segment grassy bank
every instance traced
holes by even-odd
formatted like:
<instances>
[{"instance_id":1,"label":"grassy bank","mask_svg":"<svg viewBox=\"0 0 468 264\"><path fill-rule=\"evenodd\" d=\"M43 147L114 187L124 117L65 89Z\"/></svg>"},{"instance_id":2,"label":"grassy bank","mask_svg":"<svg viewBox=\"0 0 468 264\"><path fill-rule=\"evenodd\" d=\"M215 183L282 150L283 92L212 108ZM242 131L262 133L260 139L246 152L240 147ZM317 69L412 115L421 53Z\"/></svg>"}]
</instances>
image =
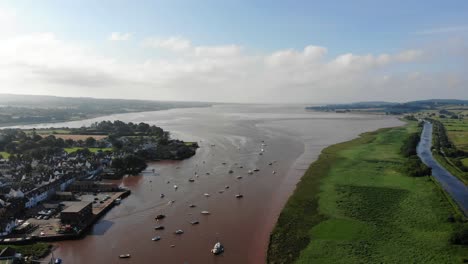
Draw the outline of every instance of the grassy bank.
<instances>
[{"instance_id":1,"label":"grassy bank","mask_svg":"<svg viewBox=\"0 0 468 264\"><path fill-rule=\"evenodd\" d=\"M102 152L108 151L112 151L112 148L94 148L90 147L92 148L88 148L89 151L93 153L97 153L99 151L104 151ZM64 148L64 151L70 154L76 152L76 151L84 149L84 147L75 147L71 148Z\"/></svg>"},{"instance_id":2,"label":"grassy bank","mask_svg":"<svg viewBox=\"0 0 468 264\"><path fill-rule=\"evenodd\" d=\"M291 196L281 214L271 236L268 257L268 263L460 263L463 258L468 258L466 248L450 244L449 239L457 225L446 220L454 213L451 205L429 177L409 177L403 170L406 159L400 152L404 139L417 130L416 124L411 124L404 127L387 129L364 134L355 140L331 146L324 150L317 161L312 164L297 186L295 193Z\"/></svg>"},{"instance_id":3,"label":"grassy bank","mask_svg":"<svg viewBox=\"0 0 468 264\"><path fill-rule=\"evenodd\" d=\"M18 252L16 253L20 253L24 256L31 256L36 259L41 258L46 256L50 253L51 245L47 243L34 243L36 244L26 245L1 245L0 247L0 251L7 247L15 248L14 249Z\"/></svg>"}]
</instances>

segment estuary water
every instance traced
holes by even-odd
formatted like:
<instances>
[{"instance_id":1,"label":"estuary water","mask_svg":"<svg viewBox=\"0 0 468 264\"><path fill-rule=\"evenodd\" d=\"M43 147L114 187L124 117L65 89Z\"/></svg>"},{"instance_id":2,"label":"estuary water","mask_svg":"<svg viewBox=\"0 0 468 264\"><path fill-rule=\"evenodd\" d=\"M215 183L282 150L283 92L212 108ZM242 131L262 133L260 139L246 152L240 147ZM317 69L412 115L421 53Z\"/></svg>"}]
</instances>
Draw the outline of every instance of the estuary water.
<instances>
[{"instance_id":1,"label":"estuary water","mask_svg":"<svg viewBox=\"0 0 468 264\"><path fill-rule=\"evenodd\" d=\"M404 124L395 117L345 113L308 112L301 105L216 105L208 108L190 108L150 112L120 114L73 122L24 126L40 128L52 127L79 127L103 120L121 120L127 122L144 122L157 125L171 132L172 137L188 141L197 141L200 146L195 157L182 161L165 161L150 163L148 169L139 175L125 177L114 182L131 190L132 194L106 214L91 230L84 239L54 243L54 257L60 257L66 263L253 263L265 263L269 235L283 206L308 167L326 146L352 139L364 132ZM225 246L225 253L216 257L209 251L218 240ZM158 222L154 219L157 214L165 214L166 218ZM130 259L118 259L119 254L132 254ZM153 236L161 236L161 240L156 242L150 241ZM154 230L155 225L164 225L165 230ZM185 231L180 235L173 234L178 229ZM235 194L243 194L243 199L236 199ZM201 215L203 210L209 211L210 215ZM190 221L199 221L199 225L191 225ZM247 173L257 168L259 172ZM194 178L195 182L189 182L188 178ZM162 192L166 196L160 199Z\"/></svg>"}]
</instances>

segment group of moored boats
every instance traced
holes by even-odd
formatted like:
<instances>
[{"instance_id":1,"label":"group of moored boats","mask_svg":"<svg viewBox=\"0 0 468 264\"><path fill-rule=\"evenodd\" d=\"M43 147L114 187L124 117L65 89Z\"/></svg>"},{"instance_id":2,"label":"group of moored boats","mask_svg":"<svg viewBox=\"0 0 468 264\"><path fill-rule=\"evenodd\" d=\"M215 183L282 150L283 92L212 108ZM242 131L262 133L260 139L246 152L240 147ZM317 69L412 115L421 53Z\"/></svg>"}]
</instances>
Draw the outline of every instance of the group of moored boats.
<instances>
[{"instance_id":1,"label":"group of moored boats","mask_svg":"<svg viewBox=\"0 0 468 264\"><path fill-rule=\"evenodd\" d=\"M215 255L218 255L224 252L224 247L218 240L210 251ZM162 220L166 217L164 214L160 214L155 217L156 221ZM259 154L262 155L265 151L264 147L267 145L262 140L262 147ZM247 174L251 175L255 172L261 171L257 168L252 170L248 170ZM158 225L153 228L156 230L162 230L166 228L162 225ZM177 235L182 235L185 231L179 229L173 233ZM123 254L118 256L120 258L130 258L130 254ZM200 221L195 220L188 222L192 225L198 225ZM153 241L157 241L161 240L161 236L156 236L151 239ZM239 193L234 196L238 199L243 198L243 194ZM211 213L205 210L200 212L203 215L210 215ZM191 182L195 182L195 178L189 178L188 181ZM210 193L204 193L204 197L210 197ZM188 207L193 208L197 206L194 204L190 204ZM228 173L233 175L234 171L233 170L229 170ZM177 190L179 186L173 185L174 189ZM276 161L271 162L267 165L273 165ZM165 197L164 194L160 194L161 199ZM237 176L236 179L242 179L242 176ZM227 164L226 162L222 162L223 166ZM226 184L225 189L230 189ZM196 172L195 175L198 179L198 175ZM276 170L271 173L276 174ZM206 175L211 175L207 171ZM221 189L219 192L220 193L224 192ZM239 166L239 168L243 168L243 166ZM175 247L175 245L171 245L171 247ZM213 143L212 147L216 146ZM170 181L166 182L170 184Z\"/></svg>"}]
</instances>

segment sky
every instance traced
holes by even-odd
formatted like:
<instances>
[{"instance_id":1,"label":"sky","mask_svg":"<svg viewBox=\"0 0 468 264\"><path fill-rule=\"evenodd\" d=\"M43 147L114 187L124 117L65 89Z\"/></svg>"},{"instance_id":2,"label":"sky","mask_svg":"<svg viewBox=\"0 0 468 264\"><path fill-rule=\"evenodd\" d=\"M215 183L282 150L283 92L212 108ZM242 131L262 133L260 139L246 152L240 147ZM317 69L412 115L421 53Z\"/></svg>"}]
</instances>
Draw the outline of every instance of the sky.
<instances>
[{"instance_id":1,"label":"sky","mask_svg":"<svg viewBox=\"0 0 468 264\"><path fill-rule=\"evenodd\" d=\"M71 1L49 0L36 1L12 0L0 0L0 93L55 95L60 96L189 101L260 103L333 103L363 101L404 101L434 98L468 99L468 1L418 1L414 0L398 1L355 0L351 1L260 1L229 0L217 1L81 0Z\"/></svg>"}]
</instances>

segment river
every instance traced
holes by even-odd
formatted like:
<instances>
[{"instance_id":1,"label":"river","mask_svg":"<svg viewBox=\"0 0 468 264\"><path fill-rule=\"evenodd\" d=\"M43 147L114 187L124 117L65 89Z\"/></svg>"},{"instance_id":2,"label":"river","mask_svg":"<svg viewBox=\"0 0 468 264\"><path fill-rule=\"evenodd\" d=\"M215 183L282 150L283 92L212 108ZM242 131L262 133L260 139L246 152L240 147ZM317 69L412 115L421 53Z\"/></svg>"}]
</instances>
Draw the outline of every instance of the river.
<instances>
[{"instance_id":1,"label":"river","mask_svg":"<svg viewBox=\"0 0 468 264\"><path fill-rule=\"evenodd\" d=\"M468 187L439 164L434 158L431 151L432 143L432 135L433 125L429 122L425 122L420 141L417 148L417 152L423 163L432 168L432 174L442 187L452 198L458 205L460 209L461 209L465 216L468 216Z\"/></svg>"},{"instance_id":2,"label":"river","mask_svg":"<svg viewBox=\"0 0 468 264\"><path fill-rule=\"evenodd\" d=\"M128 176L115 182L130 189L132 194L109 212L96 224L84 239L54 243L54 255L63 259L65 264L78 263L264 263L270 233L282 208L304 172L326 146L352 139L364 132L386 127L398 126L404 124L394 117L361 114L309 112L304 110L303 106L271 105L216 105L208 108L189 108L151 112L120 114L81 121L52 124L44 124L24 127L78 127L102 120L120 120L128 122L144 122L157 125L170 132L173 137L188 141L198 141L200 146L195 157L179 162L169 161L151 163L146 171L136 176ZM210 250L219 239L225 247L225 253L219 256L211 255ZM167 215L159 224L165 225L165 230L159 231L154 230L156 214ZM119 259L118 254L131 253L131 259ZM176 229L183 229L184 235L174 235ZM246 172L258 167L259 171L251 175ZM158 234L162 240L155 242L150 240ZM200 215L201 210L209 210L211 215ZM236 193L242 193L245 198L235 199ZM191 220L201 221L199 225L190 225ZM195 183L187 182L190 177L195 177ZM209 193L211 197L205 197L203 193ZM195 204L196 208L190 208L189 204ZM160 198L161 193L165 193L165 198ZM263 147L265 152L259 155ZM177 191L172 187L177 184Z\"/></svg>"}]
</instances>

